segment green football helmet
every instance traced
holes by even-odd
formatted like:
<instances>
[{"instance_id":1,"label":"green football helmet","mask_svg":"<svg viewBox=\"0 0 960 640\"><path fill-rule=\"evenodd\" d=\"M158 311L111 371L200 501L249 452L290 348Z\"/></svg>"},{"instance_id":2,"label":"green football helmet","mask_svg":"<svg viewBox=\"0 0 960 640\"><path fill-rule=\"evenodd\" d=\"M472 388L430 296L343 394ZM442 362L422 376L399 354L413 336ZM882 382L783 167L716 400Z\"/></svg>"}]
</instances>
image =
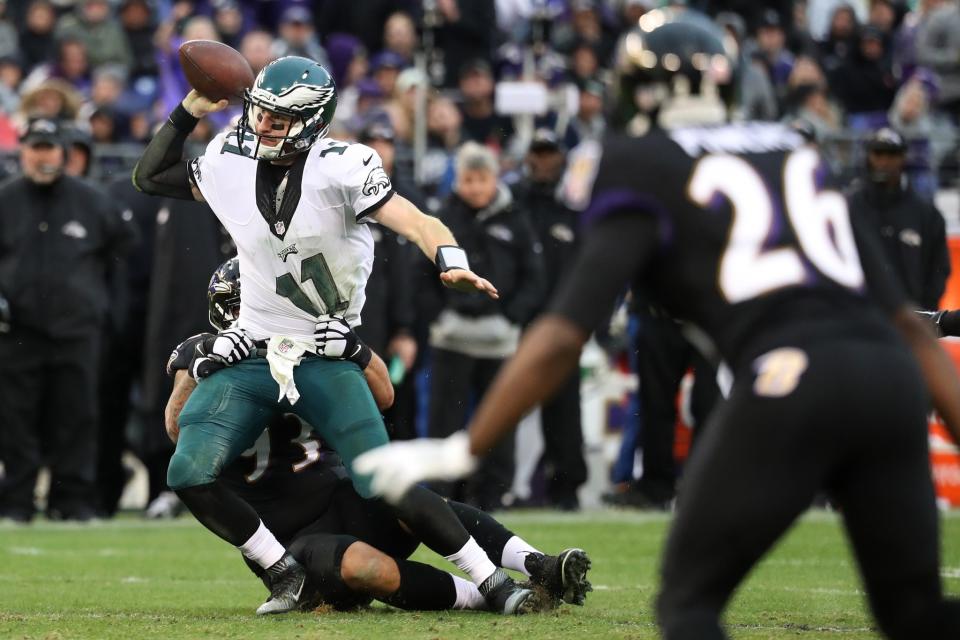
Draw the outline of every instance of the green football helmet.
<instances>
[{"instance_id":1,"label":"green football helmet","mask_svg":"<svg viewBox=\"0 0 960 640\"><path fill-rule=\"evenodd\" d=\"M326 135L335 112L338 98L335 83L328 71L315 61L297 56L286 56L273 61L260 71L252 88L245 91L243 112L237 126L238 139L253 141L252 156L258 159L274 160L305 152L318 140ZM262 135L257 133L256 124L263 116L265 111L291 118L291 124L284 135Z\"/></svg>"}]
</instances>

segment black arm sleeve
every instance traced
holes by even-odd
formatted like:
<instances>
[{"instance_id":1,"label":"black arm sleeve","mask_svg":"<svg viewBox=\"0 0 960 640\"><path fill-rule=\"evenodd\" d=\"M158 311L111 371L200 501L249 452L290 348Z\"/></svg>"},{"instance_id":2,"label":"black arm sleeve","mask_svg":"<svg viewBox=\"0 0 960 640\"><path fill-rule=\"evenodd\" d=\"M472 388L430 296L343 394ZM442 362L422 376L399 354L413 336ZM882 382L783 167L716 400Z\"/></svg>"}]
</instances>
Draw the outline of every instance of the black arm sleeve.
<instances>
[{"instance_id":1,"label":"black arm sleeve","mask_svg":"<svg viewBox=\"0 0 960 640\"><path fill-rule=\"evenodd\" d=\"M183 158L183 149L186 139L198 120L185 111L181 105L178 106L149 143L133 171L132 179L134 186L140 191L148 194L187 200L194 200L188 164Z\"/></svg>"},{"instance_id":2,"label":"black arm sleeve","mask_svg":"<svg viewBox=\"0 0 960 640\"><path fill-rule=\"evenodd\" d=\"M620 294L636 279L658 250L659 238L656 218L643 213L623 211L611 215L599 222L588 231L573 267L560 286L549 307L549 311L563 316L587 332L593 331L603 319L609 317L611 309Z\"/></svg>"}]
</instances>

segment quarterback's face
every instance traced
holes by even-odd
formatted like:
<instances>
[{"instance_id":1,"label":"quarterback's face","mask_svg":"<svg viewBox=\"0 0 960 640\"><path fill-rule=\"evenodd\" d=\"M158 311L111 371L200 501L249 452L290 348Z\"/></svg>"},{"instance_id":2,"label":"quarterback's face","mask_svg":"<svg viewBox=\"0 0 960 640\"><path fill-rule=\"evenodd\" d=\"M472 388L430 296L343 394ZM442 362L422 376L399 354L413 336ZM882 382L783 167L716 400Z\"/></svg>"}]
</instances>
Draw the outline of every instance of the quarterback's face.
<instances>
[{"instance_id":1,"label":"quarterback's face","mask_svg":"<svg viewBox=\"0 0 960 640\"><path fill-rule=\"evenodd\" d=\"M282 138L289 133L293 118L273 112L255 106L253 107L252 122L255 131L260 137L260 144L269 147L274 147L282 143Z\"/></svg>"}]
</instances>

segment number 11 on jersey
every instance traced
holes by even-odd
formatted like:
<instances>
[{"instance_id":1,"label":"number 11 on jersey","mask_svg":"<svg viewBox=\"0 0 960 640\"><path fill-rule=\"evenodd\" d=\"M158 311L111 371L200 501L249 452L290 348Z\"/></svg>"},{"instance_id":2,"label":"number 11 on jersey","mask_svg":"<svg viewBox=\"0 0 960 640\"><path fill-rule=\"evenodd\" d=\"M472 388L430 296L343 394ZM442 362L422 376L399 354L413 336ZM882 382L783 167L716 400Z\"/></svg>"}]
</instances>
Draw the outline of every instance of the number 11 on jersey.
<instances>
[{"instance_id":1,"label":"number 11 on jersey","mask_svg":"<svg viewBox=\"0 0 960 640\"><path fill-rule=\"evenodd\" d=\"M349 301L343 300L338 289L322 252L301 261L301 283L312 281L325 307L322 311L316 307L296 281L292 274L286 273L276 278L276 293L288 299L299 308L315 317L319 317L322 313L335 314L344 311L349 305Z\"/></svg>"}]
</instances>

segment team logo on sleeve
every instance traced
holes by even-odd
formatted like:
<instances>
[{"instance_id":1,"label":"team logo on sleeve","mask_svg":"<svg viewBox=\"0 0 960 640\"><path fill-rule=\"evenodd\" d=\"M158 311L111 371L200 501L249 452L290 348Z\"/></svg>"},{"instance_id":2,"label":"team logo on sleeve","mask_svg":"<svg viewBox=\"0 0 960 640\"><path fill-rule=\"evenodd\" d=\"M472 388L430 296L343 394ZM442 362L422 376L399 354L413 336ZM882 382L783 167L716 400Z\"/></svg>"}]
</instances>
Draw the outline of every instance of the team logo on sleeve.
<instances>
[{"instance_id":1,"label":"team logo on sleeve","mask_svg":"<svg viewBox=\"0 0 960 640\"><path fill-rule=\"evenodd\" d=\"M381 165L373 168L369 173L362 188L362 193L367 196L378 195L383 190L389 190L391 186L390 180Z\"/></svg>"}]
</instances>

